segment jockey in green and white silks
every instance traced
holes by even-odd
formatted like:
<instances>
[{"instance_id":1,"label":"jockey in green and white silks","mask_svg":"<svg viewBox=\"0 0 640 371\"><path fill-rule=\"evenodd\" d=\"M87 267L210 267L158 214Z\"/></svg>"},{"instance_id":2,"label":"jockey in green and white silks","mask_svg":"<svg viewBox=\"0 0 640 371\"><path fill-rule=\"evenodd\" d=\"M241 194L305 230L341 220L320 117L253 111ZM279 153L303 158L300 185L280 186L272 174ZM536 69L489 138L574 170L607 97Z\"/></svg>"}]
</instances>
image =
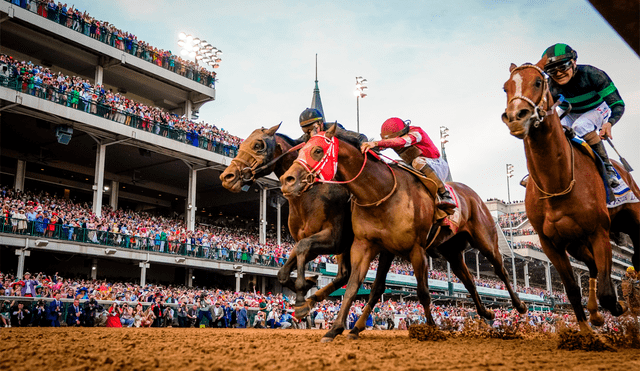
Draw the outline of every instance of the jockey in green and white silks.
<instances>
[{"instance_id":1,"label":"jockey in green and white silks","mask_svg":"<svg viewBox=\"0 0 640 371\"><path fill-rule=\"evenodd\" d=\"M607 154L601 139L607 137L612 138L611 131L612 126L617 123L624 113L625 105L615 85L605 72L595 67L588 65L576 65L577 52L565 44L555 44L546 49L541 58L548 57L544 69L549 76L549 87L554 100L564 97L565 102L561 103L558 109L560 115L571 106L571 110L561 121L562 125L573 128L577 135L587 142L603 161L606 167L609 185L614 188L619 185L615 172Z\"/></svg>"}]
</instances>

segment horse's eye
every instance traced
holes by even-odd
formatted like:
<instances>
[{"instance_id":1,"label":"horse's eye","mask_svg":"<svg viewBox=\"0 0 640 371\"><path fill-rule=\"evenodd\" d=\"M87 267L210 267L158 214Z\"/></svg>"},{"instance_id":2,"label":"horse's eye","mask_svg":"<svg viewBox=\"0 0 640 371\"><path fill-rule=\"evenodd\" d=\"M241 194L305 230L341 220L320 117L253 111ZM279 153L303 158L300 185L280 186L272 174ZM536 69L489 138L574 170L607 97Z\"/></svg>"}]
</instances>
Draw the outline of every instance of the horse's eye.
<instances>
[{"instance_id":1,"label":"horse's eye","mask_svg":"<svg viewBox=\"0 0 640 371\"><path fill-rule=\"evenodd\" d=\"M254 143L253 148L255 150L259 150L263 147L263 143L259 141Z\"/></svg>"},{"instance_id":2,"label":"horse's eye","mask_svg":"<svg viewBox=\"0 0 640 371\"><path fill-rule=\"evenodd\" d=\"M314 154L322 154L323 151L322 148L317 148L314 150Z\"/></svg>"},{"instance_id":3,"label":"horse's eye","mask_svg":"<svg viewBox=\"0 0 640 371\"><path fill-rule=\"evenodd\" d=\"M535 83L535 87L538 88L540 88L542 85L542 80L538 78L539 79L536 79Z\"/></svg>"}]
</instances>

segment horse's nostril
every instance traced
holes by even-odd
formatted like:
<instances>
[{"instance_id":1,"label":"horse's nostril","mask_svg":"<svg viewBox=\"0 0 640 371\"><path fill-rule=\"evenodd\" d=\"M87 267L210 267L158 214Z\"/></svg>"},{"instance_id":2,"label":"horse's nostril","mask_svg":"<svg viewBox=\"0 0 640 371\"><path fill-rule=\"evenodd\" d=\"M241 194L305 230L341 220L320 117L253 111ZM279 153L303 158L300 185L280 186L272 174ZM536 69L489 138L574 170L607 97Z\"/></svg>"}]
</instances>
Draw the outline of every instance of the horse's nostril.
<instances>
[{"instance_id":1,"label":"horse's nostril","mask_svg":"<svg viewBox=\"0 0 640 371\"><path fill-rule=\"evenodd\" d=\"M226 182L230 182L231 181L235 178L235 174L231 173L229 173L223 176L225 177L223 178Z\"/></svg>"},{"instance_id":2,"label":"horse's nostril","mask_svg":"<svg viewBox=\"0 0 640 371\"><path fill-rule=\"evenodd\" d=\"M296 178L292 176L288 176L284 179L284 183L290 185L295 183L296 179Z\"/></svg>"},{"instance_id":3,"label":"horse's nostril","mask_svg":"<svg viewBox=\"0 0 640 371\"><path fill-rule=\"evenodd\" d=\"M522 110L518 111L517 117L518 119L522 119L526 118L529 114L530 111L527 109L520 109Z\"/></svg>"}]
</instances>

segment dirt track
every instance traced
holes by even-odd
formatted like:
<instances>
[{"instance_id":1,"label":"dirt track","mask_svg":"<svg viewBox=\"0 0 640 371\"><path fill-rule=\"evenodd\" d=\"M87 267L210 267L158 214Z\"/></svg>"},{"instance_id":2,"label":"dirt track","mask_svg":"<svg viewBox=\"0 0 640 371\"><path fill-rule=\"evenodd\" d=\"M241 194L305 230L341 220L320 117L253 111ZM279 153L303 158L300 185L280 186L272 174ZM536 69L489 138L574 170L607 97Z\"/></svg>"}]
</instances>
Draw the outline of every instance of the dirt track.
<instances>
[{"instance_id":1,"label":"dirt track","mask_svg":"<svg viewBox=\"0 0 640 371\"><path fill-rule=\"evenodd\" d=\"M149 369L196 370L276 370L285 369L308 370L361 370L484 369L499 370L508 369L529 370L533 369L556 370L578 369L583 370L640 370L640 351L628 349L611 352L557 351L555 338L524 340L505 340L451 339L440 342L420 342L410 339L407 331L366 331L359 341L349 341L343 335L332 343L325 344L318 342L325 331L317 330L193 329L69 328L1 328L0 333L0 370L145 370Z\"/></svg>"}]
</instances>

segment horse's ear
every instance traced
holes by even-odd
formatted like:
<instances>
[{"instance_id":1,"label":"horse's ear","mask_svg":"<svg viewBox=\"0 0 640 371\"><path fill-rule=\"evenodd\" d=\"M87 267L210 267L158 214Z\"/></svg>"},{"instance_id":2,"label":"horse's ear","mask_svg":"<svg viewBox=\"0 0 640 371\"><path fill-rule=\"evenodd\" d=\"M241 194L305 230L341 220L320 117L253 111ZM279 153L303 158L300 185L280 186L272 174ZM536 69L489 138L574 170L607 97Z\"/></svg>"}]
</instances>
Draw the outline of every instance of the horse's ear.
<instances>
[{"instance_id":1,"label":"horse's ear","mask_svg":"<svg viewBox=\"0 0 640 371\"><path fill-rule=\"evenodd\" d=\"M325 136L330 139L335 135L338 126L336 125L338 124L334 124L326 131Z\"/></svg>"},{"instance_id":2,"label":"horse's ear","mask_svg":"<svg viewBox=\"0 0 640 371\"><path fill-rule=\"evenodd\" d=\"M282 122L268 129L266 133L270 136L276 135L275 134L279 128L281 126Z\"/></svg>"},{"instance_id":3,"label":"horse's ear","mask_svg":"<svg viewBox=\"0 0 640 371\"><path fill-rule=\"evenodd\" d=\"M509 68L509 71L512 72L517 66L513 63L512 62Z\"/></svg>"},{"instance_id":4,"label":"horse's ear","mask_svg":"<svg viewBox=\"0 0 640 371\"><path fill-rule=\"evenodd\" d=\"M540 61L536 63L536 66L543 70L544 70L545 65L547 64L548 59L549 58L545 55Z\"/></svg>"}]
</instances>

